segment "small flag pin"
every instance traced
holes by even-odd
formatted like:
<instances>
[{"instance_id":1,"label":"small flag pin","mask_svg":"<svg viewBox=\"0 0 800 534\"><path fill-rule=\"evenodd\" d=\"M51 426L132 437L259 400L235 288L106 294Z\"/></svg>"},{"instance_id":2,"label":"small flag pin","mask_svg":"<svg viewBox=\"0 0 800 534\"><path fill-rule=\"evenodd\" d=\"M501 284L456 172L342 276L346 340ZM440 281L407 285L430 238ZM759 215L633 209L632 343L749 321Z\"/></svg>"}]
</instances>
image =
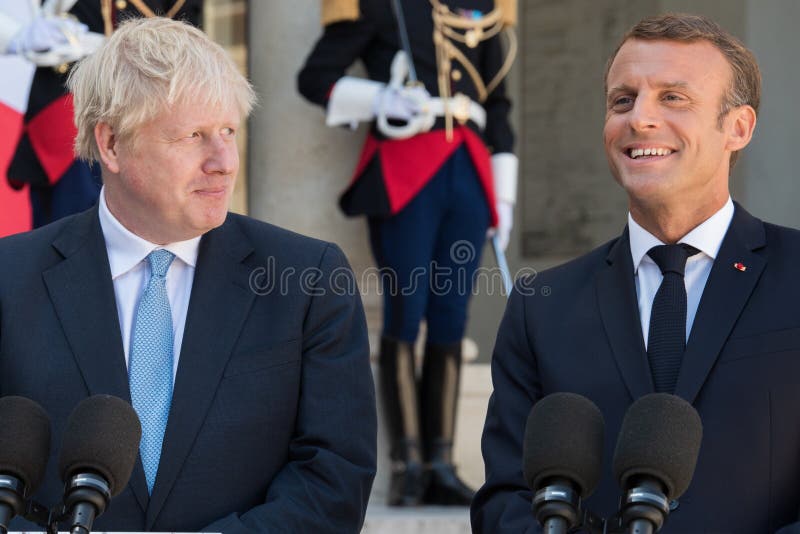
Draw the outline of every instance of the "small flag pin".
<instances>
[{"instance_id":1,"label":"small flag pin","mask_svg":"<svg viewBox=\"0 0 800 534\"><path fill-rule=\"evenodd\" d=\"M733 266L738 270L742 272L744 272L748 269L747 268L744 264L740 262L736 262Z\"/></svg>"}]
</instances>

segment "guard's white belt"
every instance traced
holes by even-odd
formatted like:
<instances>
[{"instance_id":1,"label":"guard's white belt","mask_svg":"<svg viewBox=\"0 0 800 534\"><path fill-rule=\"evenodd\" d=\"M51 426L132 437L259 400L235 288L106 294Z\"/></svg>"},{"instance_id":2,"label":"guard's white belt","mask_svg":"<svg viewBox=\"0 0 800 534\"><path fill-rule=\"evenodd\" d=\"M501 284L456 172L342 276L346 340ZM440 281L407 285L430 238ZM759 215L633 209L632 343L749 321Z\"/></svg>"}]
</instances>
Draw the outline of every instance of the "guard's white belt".
<instances>
[{"instance_id":1,"label":"guard's white belt","mask_svg":"<svg viewBox=\"0 0 800 534\"><path fill-rule=\"evenodd\" d=\"M428 103L430 112L436 116L445 116L445 101L448 100L447 104L449 111L455 119L462 123L471 120L482 130L486 127L486 113L483 107L463 94L459 94L448 99L444 99L439 97L431 97Z\"/></svg>"}]
</instances>

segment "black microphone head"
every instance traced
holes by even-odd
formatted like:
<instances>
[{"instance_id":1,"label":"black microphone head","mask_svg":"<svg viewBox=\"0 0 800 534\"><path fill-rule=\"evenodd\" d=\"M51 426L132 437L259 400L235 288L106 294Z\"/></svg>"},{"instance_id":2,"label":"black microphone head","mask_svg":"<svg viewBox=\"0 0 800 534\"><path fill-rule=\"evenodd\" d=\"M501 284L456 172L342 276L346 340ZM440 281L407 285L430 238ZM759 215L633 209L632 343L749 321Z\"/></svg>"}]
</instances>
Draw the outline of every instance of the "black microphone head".
<instances>
[{"instance_id":1,"label":"black microphone head","mask_svg":"<svg viewBox=\"0 0 800 534\"><path fill-rule=\"evenodd\" d=\"M696 410L682 398L664 393L655 393L641 397L630 406L623 420L617 442L613 460L613 472L623 490L630 489L631 479L643 476L656 478L665 485L667 499L678 499L689 486L694 472L702 439L702 422Z\"/></svg>"},{"instance_id":2,"label":"black microphone head","mask_svg":"<svg viewBox=\"0 0 800 534\"><path fill-rule=\"evenodd\" d=\"M541 489L549 478L566 478L578 484L581 498L589 496L598 484L601 474L604 438L604 420L602 414L595 404L581 395L570 393L554 393L538 401L531 410L526 425L523 449L523 468L526 481L533 492Z\"/></svg>"},{"instance_id":3,"label":"black microphone head","mask_svg":"<svg viewBox=\"0 0 800 534\"><path fill-rule=\"evenodd\" d=\"M82 401L75 407L66 424L59 461L59 472L65 484L74 475L90 472L98 474L108 481L111 497L118 495L128 482L136 460L141 437L141 426L136 413L130 404L119 398L107 395L95 395Z\"/></svg>"},{"instance_id":4,"label":"black microphone head","mask_svg":"<svg viewBox=\"0 0 800 534\"><path fill-rule=\"evenodd\" d=\"M24 483L27 493L31 494L41 483L44 477L49 455L51 434L49 416L39 404L27 398L16 396L0 397L0 473L14 476Z\"/></svg>"}]
</instances>

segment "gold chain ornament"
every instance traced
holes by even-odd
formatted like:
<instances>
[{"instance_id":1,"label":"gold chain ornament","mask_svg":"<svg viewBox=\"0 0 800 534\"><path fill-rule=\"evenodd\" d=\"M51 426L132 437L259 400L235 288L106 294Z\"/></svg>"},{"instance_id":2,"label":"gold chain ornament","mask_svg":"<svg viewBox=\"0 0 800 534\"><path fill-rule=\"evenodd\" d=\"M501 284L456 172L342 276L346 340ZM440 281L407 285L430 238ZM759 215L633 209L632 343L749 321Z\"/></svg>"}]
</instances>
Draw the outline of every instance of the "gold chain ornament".
<instances>
[{"instance_id":1,"label":"gold chain ornament","mask_svg":"<svg viewBox=\"0 0 800 534\"><path fill-rule=\"evenodd\" d=\"M458 80L461 76L460 71L453 69L453 63L457 62L469 75L477 91L479 102L483 103L509 72L517 52L517 41L513 28L505 24L508 19L500 6L495 5L494 9L488 13L476 18L468 18L455 14L439 0L430 0L433 9L432 14L434 26L433 39L436 52L438 89L444 104L446 133L448 141L452 141L453 117L461 124L465 124L469 118L468 104L469 100L465 95L458 93L454 97L451 93L451 78ZM486 84L477 69L454 43L458 42L470 48L475 48L482 42L492 38L501 32L505 33L508 43L508 49L504 62L497 74Z\"/></svg>"},{"instance_id":2,"label":"gold chain ornament","mask_svg":"<svg viewBox=\"0 0 800 534\"><path fill-rule=\"evenodd\" d=\"M113 31L112 10L112 0L101 0L101 13L104 23L104 32L106 36L110 36ZM148 6L141 0L128 0L142 15L148 18L155 17L156 15L149 6ZM173 18L183 6L186 0L176 0L174 4L164 16L168 18Z\"/></svg>"}]
</instances>

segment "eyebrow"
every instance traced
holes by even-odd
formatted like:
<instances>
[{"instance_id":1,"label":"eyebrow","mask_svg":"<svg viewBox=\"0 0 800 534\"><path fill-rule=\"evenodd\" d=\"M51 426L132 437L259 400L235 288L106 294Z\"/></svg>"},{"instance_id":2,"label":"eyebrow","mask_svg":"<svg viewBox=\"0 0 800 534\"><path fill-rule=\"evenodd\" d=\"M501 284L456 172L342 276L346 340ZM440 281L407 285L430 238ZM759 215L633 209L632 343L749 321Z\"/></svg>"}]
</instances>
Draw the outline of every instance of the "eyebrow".
<instances>
[{"instance_id":1,"label":"eyebrow","mask_svg":"<svg viewBox=\"0 0 800 534\"><path fill-rule=\"evenodd\" d=\"M672 81L670 82L664 82L656 84L656 87L660 89L684 89L689 88L689 83L685 81ZM616 86L608 90L607 96L614 94L635 92L634 88L623 83L622 85Z\"/></svg>"}]
</instances>

